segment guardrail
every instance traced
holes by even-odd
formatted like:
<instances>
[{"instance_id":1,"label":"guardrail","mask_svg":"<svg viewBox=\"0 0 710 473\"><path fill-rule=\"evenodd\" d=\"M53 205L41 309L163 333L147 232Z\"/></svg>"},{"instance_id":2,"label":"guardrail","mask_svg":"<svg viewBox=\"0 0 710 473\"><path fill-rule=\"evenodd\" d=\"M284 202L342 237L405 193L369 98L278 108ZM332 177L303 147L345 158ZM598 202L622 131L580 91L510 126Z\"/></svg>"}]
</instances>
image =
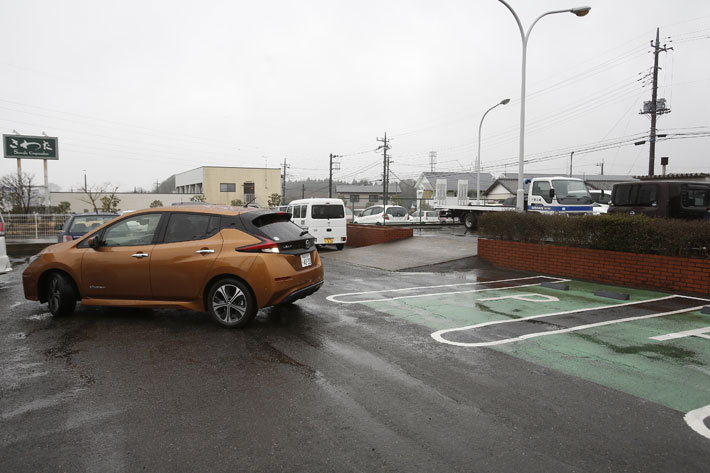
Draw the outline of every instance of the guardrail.
<instances>
[{"instance_id":1,"label":"guardrail","mask_svg":"<svg viewBox=\"0 0 710 473\"><path fill-rule=\"evenodd\" d=\"M36 214L5 214L3 217L5 224L6 238L7 242L18 241L43 240L56 240L58 234L71 215L69 214Z\"/></svg>"}]
</instances>

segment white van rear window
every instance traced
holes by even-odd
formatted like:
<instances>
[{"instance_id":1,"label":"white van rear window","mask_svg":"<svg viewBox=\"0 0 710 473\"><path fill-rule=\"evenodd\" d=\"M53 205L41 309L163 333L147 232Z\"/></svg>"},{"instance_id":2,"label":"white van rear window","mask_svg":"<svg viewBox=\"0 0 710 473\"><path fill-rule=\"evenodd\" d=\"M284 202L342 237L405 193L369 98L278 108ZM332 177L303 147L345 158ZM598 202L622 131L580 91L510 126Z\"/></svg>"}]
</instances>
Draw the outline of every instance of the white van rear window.
<instances>
[{"instance_id":1,"label":"white van rear window","mask_svg":"<svg viewBox=\"0 0 710 473\"><path fill-rule=\"evenodd\" d=\"M311 214L313 219L327 219L344 218L344 207L341 205L313 205L311 209Z\"/></svg>"}]
</instances>

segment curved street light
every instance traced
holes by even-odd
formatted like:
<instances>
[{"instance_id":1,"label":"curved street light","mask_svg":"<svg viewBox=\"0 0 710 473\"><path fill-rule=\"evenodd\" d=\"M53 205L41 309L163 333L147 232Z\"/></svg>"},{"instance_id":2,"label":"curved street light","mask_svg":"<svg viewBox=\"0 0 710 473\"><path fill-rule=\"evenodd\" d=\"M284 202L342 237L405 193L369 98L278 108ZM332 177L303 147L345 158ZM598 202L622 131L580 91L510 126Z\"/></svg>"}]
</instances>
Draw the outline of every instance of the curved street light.
<instances>
[{"instance_id":1,"label":"curved street light","mask_svg":"<svg viewBox=\"0 0 710 473\"><path fill-rule=\"evenodd\" d=\"M523 211L524 197L524 185L523 181L524 163L524 138L525 116L525 100L526 78L526 52L528 40L532 29L539 20L548 15L562 13L571 13L579 17L582 17L588 14L591 8L587 6L568 9L550 11L542 14L535 19L526 31L524 29L518 16L511 6L504 0L497 0L501 3L512 13L518 25L522 41L522 65L520 131L519 146L519 162L518 177L517 200L516 207L518 211Z\"/></svg>"},{"instance_id":2,"label":"curved street light","mask_svg":"<svg viewBox=\"0 0 710 473\"><path fill-rule=\"evenodd\" d=\"M508 104L511 101L508 97L497 104L487 110L483 115L479 124L478 137L478 149L476 163L476 189L477 191L476 196L477 204L480 205L480 165L481 133L483 121L486 116L490 111L499 106Z\"/></svg>"}]
</instances>

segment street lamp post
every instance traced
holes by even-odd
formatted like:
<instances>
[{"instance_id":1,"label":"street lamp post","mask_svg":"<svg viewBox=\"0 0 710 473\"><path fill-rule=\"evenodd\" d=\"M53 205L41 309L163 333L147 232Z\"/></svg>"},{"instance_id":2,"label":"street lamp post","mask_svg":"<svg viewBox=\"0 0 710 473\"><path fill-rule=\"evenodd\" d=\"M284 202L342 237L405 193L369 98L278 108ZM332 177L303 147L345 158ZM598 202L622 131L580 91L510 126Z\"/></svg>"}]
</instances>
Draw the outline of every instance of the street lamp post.
<instances>
[{"instance_id":1,"label":"street lamp post","mask_svg":"<svg viewBox=\"0 0 710 473\"><path fill-rule=\"evenodd\" d=\"M522 69L521 92L520 134L519 143L519 164L518 175L517 204L516 206L518 211L523 211L524 197L524 185L523 181L524 163L524 138L525 116L525 100L526 78L526 52L528 40L532 29L539 20L548 15L562 13L572 13L580 17L584 16L589 13L592 7L579 7L568 9L550 11L542 14L536 18L525 33L521 22L518 16L511 6L504 0L497 0L501 3L512 13L518 25L522 41Z\"/></svg>"},{"instance_id":2,"label":"street lamp post","mask_svg":"<svg viewBox=\"0 0 710 473\"><path fill-rule=\"evenodd\" d=\"M477 192L476 194L477 204L481 205L480 204L480 167L481 133L483 121L487 114L492 110L500 105L505 105L509 103L511 99L507 98L497 104L487 110L483 115L479 124L478 139L478 149L476 163L476 172L477 176L476 181L476 188Z\"/></svg>"}]
</instances>

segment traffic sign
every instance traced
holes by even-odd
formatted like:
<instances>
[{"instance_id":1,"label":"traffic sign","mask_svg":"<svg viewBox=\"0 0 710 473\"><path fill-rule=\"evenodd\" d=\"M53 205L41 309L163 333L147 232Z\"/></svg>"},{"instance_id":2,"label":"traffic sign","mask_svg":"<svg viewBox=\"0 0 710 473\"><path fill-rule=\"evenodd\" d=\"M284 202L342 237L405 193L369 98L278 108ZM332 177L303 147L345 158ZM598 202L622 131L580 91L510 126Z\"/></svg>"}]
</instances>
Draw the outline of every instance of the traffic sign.
<instances>
[{"instance_id":1,"label":"traffic sign","mask_svg":"<svg viewBox=\"0 0 710 473\"><path fill-rule=\"evenodd\" d=\"M3 143L4 157L12 159L33 159L58 160L58 137L37 136L15 135L7 135L3 134Z\"/></svg>"}]
</instances>

